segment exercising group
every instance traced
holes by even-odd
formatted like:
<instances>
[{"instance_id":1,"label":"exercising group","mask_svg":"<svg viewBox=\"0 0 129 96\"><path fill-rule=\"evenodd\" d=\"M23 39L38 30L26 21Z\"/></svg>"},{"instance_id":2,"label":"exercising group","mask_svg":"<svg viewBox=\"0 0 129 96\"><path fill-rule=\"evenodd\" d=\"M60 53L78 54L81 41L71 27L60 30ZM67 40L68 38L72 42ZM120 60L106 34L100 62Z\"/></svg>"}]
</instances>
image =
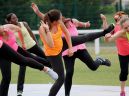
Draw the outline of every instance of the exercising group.
<instances>
[{"instance_id":1,"label":"exercising group","mask_svg":"<svg viewBox=\"0 0 129 96\"><path fill-rule=\"evenodd\" d=\"M49 92L48 96L56 96L58 92L63 84L64 82L65 88L65 96L70 96L70 92L72 84L72 78L74 73L74 69L75 59L78 58L90 69L94 71L98 69L100 65L109 66L107 67L111 66L111 64L109 60L105 58L97 57L94 61L88 52L84 43L95 39L101 37L105 37L105 41L112 41L120 38L125 39L127 44L125 45L124 40L120 43L118 43L118 52L124 52L123 42L126 47L127 48L129 48L129 20L127 14L124 15L122 14L118 21L115 21L119 23L118 27L116 23L115 27L113 24L109 25L107 23L106 18L105 16L101 14L101 18L103 22L103 28L104 30L102 32L90 33L82 35L78 35L77 27L86 27L84 28L90 27L90 22L81 22L76 19L67 18L63 16L60 10L54 9L51 10L46 13L44 13L40 12L40 11L35 3L32 3L31 8L32 6L32 9L35 13L41 20L41 24L38 31L39 31L40 38L43 43L44 47L43 46L43 51L38 44L38 43L27 22L20 22L19 23L18 18L15 13L10 13L6 16L5 20L7 24L3 25L0 26L0 63L1 61L0 67L2 75L2 78L0 86L0 96L8 96L8 91L11 78L11 62L15 62L13 63L20 65L18 80L17 89L17 96L22 96L23 92L25 76L26 68L26 66L43 71L49 75L55 82L52 86ZM121 67L120 80L122 83L120 96L125 96L125 82L127 79L128 71L129 55L129 51L125 49L125 50L127 54L125 54L118 53ZM65 75L62 58L63 57L65 67L66 71L66 77ZM119 47L123 47L123 48L121 48L123 51L119 50ZM36 55L34 55L30 54L32 53ZM121 63L126 63L125 65Z\"/></svg>"}]
</instances>

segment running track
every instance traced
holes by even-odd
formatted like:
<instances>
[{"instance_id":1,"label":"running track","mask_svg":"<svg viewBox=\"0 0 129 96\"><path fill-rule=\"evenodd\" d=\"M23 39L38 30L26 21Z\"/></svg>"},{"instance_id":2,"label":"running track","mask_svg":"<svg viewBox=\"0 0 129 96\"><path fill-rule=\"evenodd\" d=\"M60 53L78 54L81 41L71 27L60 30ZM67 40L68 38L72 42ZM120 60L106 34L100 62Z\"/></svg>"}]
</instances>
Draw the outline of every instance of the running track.
<instances>
[{"instance_id":1,"label":"running track","mask_svg":"<svg viewBox=\"0 0 129 96\"><path fill-rule=\"evenodd\" d=\"M120 96L119 93L120 87L118 86L104 86L88 85L73 85L71 92L71 96ZM52 84L25 84L25 86L23 96L48 96L49 89L51 88ZM16 96L16 84L11 84L10 87L9 92L9 96ZM64 87L62 87L57 96L64 96ZM129 96L129 87L126 87L127 93L126 91L126 96Z\"/></svg>"}]
</instances>

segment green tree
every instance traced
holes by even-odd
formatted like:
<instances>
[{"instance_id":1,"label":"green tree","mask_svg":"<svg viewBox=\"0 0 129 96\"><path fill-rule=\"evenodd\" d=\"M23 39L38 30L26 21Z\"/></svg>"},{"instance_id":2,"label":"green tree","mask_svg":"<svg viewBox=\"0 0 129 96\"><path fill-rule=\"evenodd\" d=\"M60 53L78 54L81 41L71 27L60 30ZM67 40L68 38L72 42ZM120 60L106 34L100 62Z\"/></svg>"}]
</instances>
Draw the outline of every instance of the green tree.
<instances>
[{"instance_id":1,"label":"green tree","mask_svg":"<svg viewBox=\"0 0 129 96\"><path fill-rule=\"evenodd\" d=\"M30 7L31 3L31 2L35 2L39 7L40 10L44 13L45 13L49 10L55 8L53 9L57 9L61 10L62 14L67 17L74 18L76 18L82 21L91 21L91 28L100 28L101 24L99 15L102 11L104 7L102 7L103 3L102 4L103 0L5 0L0 0L0 6L1 4L0 11L1 16L0 14L1 19L0 22L1 24L5 23L4 21L5 15L11 12L12 12L16 13L19 18L19 20L24 20L28 22L31 27L31 28L36 29L38 28L39 22L40 19L37 17ZM109 9L111 8L109 7L108 7ZM109 0L111 1L113 0ZM106 10L105 12L107 12Z\"/></svg>"},{"instance_id":2,"label":"green tree","mask_svg":"<svg viewBox=\"0 0 129 96\"><path fill-rule=\"evenodd\" d=\"M31 1L29 0L0 0L0 6L16 6L25 5Z\"/></svg>"}]
</instances>

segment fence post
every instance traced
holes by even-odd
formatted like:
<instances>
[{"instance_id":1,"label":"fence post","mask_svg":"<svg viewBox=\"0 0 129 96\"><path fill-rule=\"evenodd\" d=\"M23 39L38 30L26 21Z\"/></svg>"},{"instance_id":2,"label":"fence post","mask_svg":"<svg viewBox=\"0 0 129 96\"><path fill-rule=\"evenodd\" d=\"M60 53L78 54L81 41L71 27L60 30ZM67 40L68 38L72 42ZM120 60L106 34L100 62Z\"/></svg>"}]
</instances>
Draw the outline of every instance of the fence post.
<instances>
[{"instance_id":1,"label":"fence post","mask_svg":"<svg viewBox=\"0 0 129 96\"><path fill-rule=\"evenodd\" d=\"M96 39L95 40L95 53L97 56L100 52L100 47L99 38L98 38Z\"/></svg>"}]
</instances>

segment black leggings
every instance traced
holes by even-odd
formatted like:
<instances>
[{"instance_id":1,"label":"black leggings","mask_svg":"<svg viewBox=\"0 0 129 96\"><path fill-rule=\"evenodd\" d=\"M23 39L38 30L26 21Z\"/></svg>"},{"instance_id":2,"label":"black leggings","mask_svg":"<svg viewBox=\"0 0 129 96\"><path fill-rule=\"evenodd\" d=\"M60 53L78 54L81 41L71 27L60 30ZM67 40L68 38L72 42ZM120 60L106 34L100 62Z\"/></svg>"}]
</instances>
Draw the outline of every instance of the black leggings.
<instances>
[{"instance_id":1,"label":"black leggings","mask_svg":"<svg viewBox=\"0 0 129 96\"><path fill-rule=\"evenodd\" d=\"M75 59L77 58L81 60L83 62L85 62L83 63L89 67L87 68L89 68L94 71L98 68L100 64L99 63L97 60L94 61L86 49L81 50L83 49L79 50L75 52L74 51L74 55L70 57L66 55L64 56L63 57L66 71L65 86L65 96L70 96L70 92L72 84L72 78L74 73L74 69Z\"/></svg>"},{"instance_id":2,"label":"black leggings","mask_svg":"<svg viewBox=\"0 0 129 96\"><path fill-rule=\"evenodd\" d=\"M51 65L48 61L47 59L46 61L46 57L44 53L40 47L39 47L36 43L33 47L27 50L28 52L25 53L26 52L21 50L23 49L19 48L18 47L18 52L23 55L27 57L28 57L28 55L31 57L32 58L36 60L41 63L44 63L41 61L45 60L45 61L44 65L48 67L51 67ZM19 71L18 79L17 86L17 91L23 91L25 78L26 68L26 66L20 66ZM32 55L30 56L30 54L27 53L29 52L34 54L35 55L39 56L41 57L37 57Z\"/></svg>"},{"instance_id":3,"label":"black leggings","mask_svg":"<svg viewBox=\"0 0 129 96\"><path fill-rule=\"evenodd\" d=\"M126 56L118 55L119 56L120 68L121 69L119 77L120 81L126 81L127 79L128 74L129 60L129 55Z\"/></svg>"},{"instance_id":4,"label":"black leggings","mask_svg":"<svg viewBox=\"0 0 129 96\"><path fill-rule=\"evenodd\" d=\"M63 84L64 82L64 71L62 58L61 53L59 55L55 56L47 56L48 59L52 65L53 70L57 73L59 77L56 82L55 82L51 88L50 93L49 91L49 96L56 96L57 93ZM72 45L74 46L85 43L86 42L91 41L95 39L105 35L104 32L101 32L97 33L91 33L83 35L77 36L73 36L71 37ZM62 38L63 42L63 46L62 51L66 50L68 47L67 43L64 37Z\"/></svg>"},{"instance_id":5,"label":"black leggings","mask_svg":"<svg viewBox=\"0 0 129 96\"><path fill-rule=\"evenodd\" d=\"M96 39L105 35L107 33L101 32L97 32L93 33L88 33L84 35L75 36L71 36L72 45L74 46L85 43L86 42L92 41ZM66 40L64 37L62 37L63 41L63 46L64 44L62 51L66 50L68 47Z\"/></svg>"},{"instance_id":6,"label":"black leggings","mask_svg":"<svg viewBox=\"0 0 129 96\"><path fill-rule=\"evenodd\" d=\"M52 65L53 70L57 73L59 77L58 78L57 80L53 85L50 90L49 96L56 96L57 93L61 87L64 82L64 71L62 59L61 52L59 55L55 56L47 56L48 59Z\"/></svg>"},{"instance_id":7,"label":"black leggings","mask_svg":"<svg viewBox=\"0 0 129 96\"><path fill-rule=\"evenodd\" d=\"M4 42L2 46L0 49L0 65L2 76L2 78L0 88L0 96L8 96L8 90L11 78L11 62L13 62L19 65L24 66L28 66L35 69L42 70L43 70L44 66L42 63L40 63L33 59L28 56L29 57L24 57L24 56L15 51L6 44ZM46 63L45 61L44 63Z\"/></svg>"}]
</instances>

